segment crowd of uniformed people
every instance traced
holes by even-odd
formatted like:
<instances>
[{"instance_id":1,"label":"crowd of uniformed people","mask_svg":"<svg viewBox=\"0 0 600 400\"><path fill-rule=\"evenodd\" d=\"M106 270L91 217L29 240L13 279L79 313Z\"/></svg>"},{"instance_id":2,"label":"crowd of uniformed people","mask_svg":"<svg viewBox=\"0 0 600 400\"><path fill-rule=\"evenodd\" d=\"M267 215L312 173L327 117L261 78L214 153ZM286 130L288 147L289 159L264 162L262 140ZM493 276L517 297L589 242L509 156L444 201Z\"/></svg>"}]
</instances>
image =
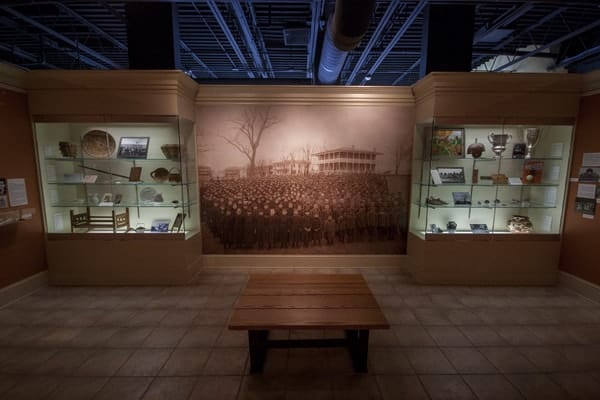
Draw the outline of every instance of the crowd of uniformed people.
<instances>
[{"instance_id":1,"label":"crowd of uniformed people","mask_svg":"<svg viewBox=\"0 0 600 400\"><path fill-rule=\"evenodd\" d=\"M346 174L342 175L298 175L274 176L223 180L213 179L201 188L202 217L214 237L220 240L225 249L258 249L291 248L332 245L336 243L393 240L405 232L405 211L397 194L389 193L385 177L373 174Z\"/></svg>"}]
</instances>

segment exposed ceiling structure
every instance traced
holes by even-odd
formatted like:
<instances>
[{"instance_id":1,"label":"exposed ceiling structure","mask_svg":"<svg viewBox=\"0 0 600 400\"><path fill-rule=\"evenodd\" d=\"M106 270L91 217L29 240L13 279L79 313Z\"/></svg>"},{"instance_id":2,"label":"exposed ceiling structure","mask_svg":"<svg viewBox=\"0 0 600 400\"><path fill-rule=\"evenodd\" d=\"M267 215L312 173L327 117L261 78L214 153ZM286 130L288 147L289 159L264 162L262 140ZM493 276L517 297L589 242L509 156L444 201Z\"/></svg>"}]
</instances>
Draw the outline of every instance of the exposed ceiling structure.
<instances>
[{"instance_id":1,"label":"exposed ceiling structure","mask_svg":"<svg viewBox=\"0 0 600 400\"><path fill-rule=\"evenodd\" d=\"M340 74L339 85L410 85L418 80L422 53L423 9L428 4L474 4L475 14L472 68L485 64L488 70L509 70L523 60L533 56L551 58L550 69L563 68L578 72L600 67L600 1L544 1L412 1L378 0L367 32L359 46L348 54ZM196 80L213 82L284 83L314 84L326 22L335 7L335 0L203 0L199 1L172 1L176 8L182 69ZM91 1L8 1L0 3L0 60L35 69L128 69L127 21L124 2L103 0ZM487 62L499 55L506 55L501 63Z\"/></svg>"}]
</instances>

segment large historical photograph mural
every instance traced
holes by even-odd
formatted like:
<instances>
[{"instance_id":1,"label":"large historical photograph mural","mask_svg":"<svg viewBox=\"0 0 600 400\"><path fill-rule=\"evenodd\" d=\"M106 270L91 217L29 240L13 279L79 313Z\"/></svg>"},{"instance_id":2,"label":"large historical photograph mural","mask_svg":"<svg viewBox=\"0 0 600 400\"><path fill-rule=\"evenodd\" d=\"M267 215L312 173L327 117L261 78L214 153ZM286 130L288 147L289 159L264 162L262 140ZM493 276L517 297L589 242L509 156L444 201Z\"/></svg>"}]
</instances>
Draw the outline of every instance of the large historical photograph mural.
<instances>
[{"instance_id":1,"label":"large historical photograph mural","mask_svg":"<svg viewBox=\"0 0 600 400\"><path fill-rule=\"evenodd\" d=\"M198 174L200 185L203 252L208 254L405 254L408 213L410 155L413 129L412 113L397 106L318 106L221 105L200 107L197 114Z\"/></svg>"}]
</instances>

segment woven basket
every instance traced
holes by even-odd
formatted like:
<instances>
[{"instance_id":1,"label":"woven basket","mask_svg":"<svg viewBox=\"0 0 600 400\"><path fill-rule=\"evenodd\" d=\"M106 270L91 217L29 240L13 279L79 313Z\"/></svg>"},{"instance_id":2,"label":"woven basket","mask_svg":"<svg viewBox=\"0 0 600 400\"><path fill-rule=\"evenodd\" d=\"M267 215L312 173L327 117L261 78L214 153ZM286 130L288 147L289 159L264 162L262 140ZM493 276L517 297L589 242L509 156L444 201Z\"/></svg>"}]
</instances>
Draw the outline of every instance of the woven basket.
<instances>
[{"instance_id":1,"label":"woven basket","mask_svg":"<svg viewBox=\"0 0 600 400\"><path fill-rule=\"evenodd\" d=\"M161 146L161 149L163 153L167 159L175 161L179 161L180 159L180 145L178 144L165 144Z\"/></svg>"}]
</instances>

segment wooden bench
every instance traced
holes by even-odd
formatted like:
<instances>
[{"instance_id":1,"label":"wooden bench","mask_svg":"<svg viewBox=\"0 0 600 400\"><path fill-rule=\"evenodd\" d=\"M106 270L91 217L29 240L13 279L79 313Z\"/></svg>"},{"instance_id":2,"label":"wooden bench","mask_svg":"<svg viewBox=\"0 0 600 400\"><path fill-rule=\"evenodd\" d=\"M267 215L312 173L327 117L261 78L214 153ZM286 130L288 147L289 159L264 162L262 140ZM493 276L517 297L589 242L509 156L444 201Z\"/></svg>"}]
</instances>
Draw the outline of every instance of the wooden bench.
<instances>
[{"instance_id":1,"label":"wooden bench","mask_svg":"<svg viewBox=\"0 0 600 400\"><path fill-rule=\"evenodd\" d=\"M370 329L388 329L389 325L361 274L251 274L248 283L237 303L229 324L229 330L248 330L251 373L262 373L268 348L313 347L348 347L355 372L367 372L368 341ZM328 329L345 331L345 338L319 339L309 339L269 340L268 336L271 329Z\"/></svg>"}]
</instances>

